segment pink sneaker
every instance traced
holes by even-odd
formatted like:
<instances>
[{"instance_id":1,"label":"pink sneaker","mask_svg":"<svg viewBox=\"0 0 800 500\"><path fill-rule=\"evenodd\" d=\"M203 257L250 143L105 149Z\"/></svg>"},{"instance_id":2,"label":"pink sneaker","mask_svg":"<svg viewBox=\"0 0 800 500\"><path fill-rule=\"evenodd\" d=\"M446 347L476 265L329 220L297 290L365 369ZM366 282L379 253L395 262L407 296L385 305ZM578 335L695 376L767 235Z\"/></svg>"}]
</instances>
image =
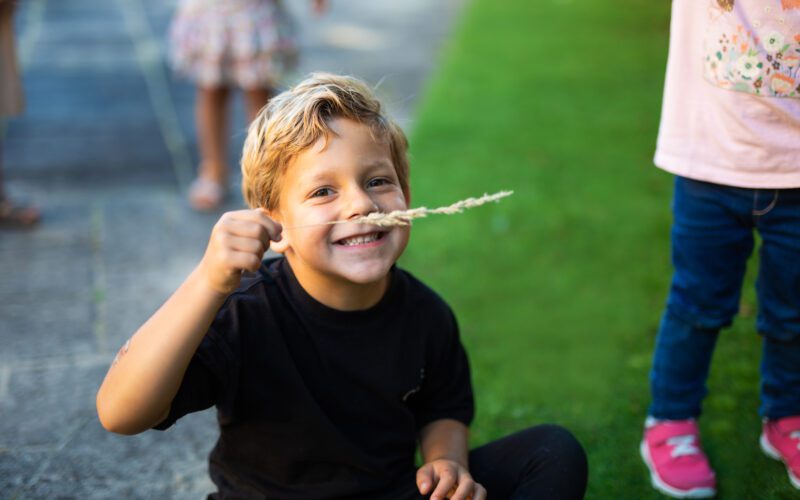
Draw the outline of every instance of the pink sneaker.
<instances>
[{"instance_id":1,"label":"pink sneaker","mask_svg":"<svg viewBox=\"0 0 800 500\"><path fill-rule=\"evenodd\" d=\"M796 488L800 490L800 416L792 416L774 420L764 419L760 439L760 445L765 454L774 459L782 461L786 467L791 484Z\"/></svg>"},{"instance_id":2,"label":"pink sneaker","mask_svg":"<svg viewBox=\"0 0 800 500\"><path fill-rule=\"evenodd\" d=\"M713 497L716 493L715 475L700 445L699 430L695 420L665 421L657 421L649 417L640 448L642 458L650 471L652 484L655 489L674 498L704 498Z\"/></svg>"}]
</instances>

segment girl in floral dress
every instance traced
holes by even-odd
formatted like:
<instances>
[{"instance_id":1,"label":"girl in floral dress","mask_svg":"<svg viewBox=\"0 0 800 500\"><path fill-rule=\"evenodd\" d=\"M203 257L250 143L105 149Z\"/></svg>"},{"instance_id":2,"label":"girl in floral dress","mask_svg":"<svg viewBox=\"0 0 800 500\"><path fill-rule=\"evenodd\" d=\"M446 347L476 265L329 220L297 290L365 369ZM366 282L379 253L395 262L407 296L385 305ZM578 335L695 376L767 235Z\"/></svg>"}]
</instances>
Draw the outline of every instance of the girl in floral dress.
<instances>
[{"instance_id":1,"label":"girl in floral dress","mask_svg":"<svg viewBox=\"0 0 800 500\"><path fill-rule=\"evenodd\" d=\"M297 52L291 20L280 0L181 0L170 30L171 59L176 72L192 80L198 87L195 108L200 160L197 177L190 186L189 201L193 208L204 211L217 209L225 200L228 189L227 140L227 116L229 97L233 89L241 89L244 93L248 121L266 104L283 73L292 67L296 60ZM314 11L320 13L325 10L327 0L312 0Z\"/></svg>"}]
</instances>

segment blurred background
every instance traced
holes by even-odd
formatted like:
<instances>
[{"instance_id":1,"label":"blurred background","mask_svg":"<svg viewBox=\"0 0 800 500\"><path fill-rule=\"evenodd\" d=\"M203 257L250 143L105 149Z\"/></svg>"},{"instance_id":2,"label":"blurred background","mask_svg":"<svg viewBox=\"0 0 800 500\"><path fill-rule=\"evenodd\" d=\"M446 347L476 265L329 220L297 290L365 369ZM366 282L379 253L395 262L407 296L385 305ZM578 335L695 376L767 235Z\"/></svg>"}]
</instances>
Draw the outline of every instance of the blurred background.
<instances>
[{"instance_id":1,"label":"blurred background","mask_svg":"<svg viewBox=\"0 0 800 500\"><path fill-rule=\"evenodd\" d=\"M314 17L307 1L286 1L300 27L301 65L293 79L315 69L349 73L370 81L411 137L413 205L434 206L506 188L516 191L510 199L457 216L419 221L401 264L437 290L455 309L472 365L478 407L472 444L479 444L533 424L555 421L571 429L586 446L590 462L589 498L657 498L637 451L648 400L647 378L652 347L670 276L669 247L671 176L652 166L667 51L670 3L645 0L391 0L332 0L327 15ZM38 204L43 221L33 230L0 233L0 498L201 498L212 489L205 463L216 436L213 410L186 417L170 430L126 438L105 433L97 421L93 397L116 350L180 283L203 253L210 229L220 213L200 214L189 209L184 195L197 164L192 85L174 77L166 62L166 32L175 3L151 0L24 0L17 9L16 32L27 106L23 115L7 123L3 155L7 189L13 197ZM758 451L758 338L754 333L755 300L749 275L738 322L720 338L702 425L706 450L718 471L720 498L786 498L792 493L783 470ZM231 122L231 164L236 166L246 123L239 98ZM221 209L239 208L238 194Z\"/></svg>"}]
</instances>

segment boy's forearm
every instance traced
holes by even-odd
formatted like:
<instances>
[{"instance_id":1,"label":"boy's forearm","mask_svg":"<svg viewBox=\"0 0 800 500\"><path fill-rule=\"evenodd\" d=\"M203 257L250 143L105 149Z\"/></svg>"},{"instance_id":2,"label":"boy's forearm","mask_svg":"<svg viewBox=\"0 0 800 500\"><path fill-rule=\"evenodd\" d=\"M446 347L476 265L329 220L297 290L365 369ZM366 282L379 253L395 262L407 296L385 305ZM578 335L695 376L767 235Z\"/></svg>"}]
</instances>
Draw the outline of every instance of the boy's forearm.
<instances>
[{"instance_id":1,"label":"boy's forearm","mask_svg":"<svg viewBox=\"0 0 800 500\"><path fill-rule=\"evenodd\" d=\"M435 460L444 459L451 460L461 464L464 468L468 468L468 427L459 421L451 419L442 419L431 422L420 431L420 447L424 462L428 463Z\"/></svg>"},{"instance_id":2,"label":"boy's forearm","mask_svg":"<svg viewBox=\"0 0 800 500\"><path fill-rule=\"evenodd\" d=\"M163 420L178 389L191 359L226 296L215 291L205 283L196 269L177 290L137 332L115 358L97 395L97 409L101 422L106 429L117 433L134 434L148 429Z\"/></svg>"}]
</instances>

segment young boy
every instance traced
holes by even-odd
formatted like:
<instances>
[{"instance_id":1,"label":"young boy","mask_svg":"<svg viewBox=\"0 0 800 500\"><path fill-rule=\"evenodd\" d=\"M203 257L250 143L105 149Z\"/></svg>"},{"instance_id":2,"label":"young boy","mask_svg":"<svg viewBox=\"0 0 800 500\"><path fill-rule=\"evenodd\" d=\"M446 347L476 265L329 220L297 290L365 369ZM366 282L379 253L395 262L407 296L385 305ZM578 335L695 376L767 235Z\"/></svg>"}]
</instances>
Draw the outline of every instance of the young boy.
<instances>
[{"instance_id":1,"label":"young boy","mask_svg":"<svg viewBox=\"0 0 800 500\"><path fill-rule=\"evenodd\" d=\"M409 201L407 143L403 132L382 114L380 104L364 84L349 77L317 74L273 99L250 126L242 161L244 196L252 209L224 214L213 229L206 254L187 280L120 351L98 393L97 408L103 426L114 433L133 434L152 428L165 429L187 413L217 405L221 434L210 458L210 473L218 488L217 498L417 498L421 497L485 500L487 489L494 498L582 498L588 472L583 448L566 430L551 425L533 428L468 452L467 427L473 416L473 399L468 365L452 311L437 295L395 264L408 242L409 227L384 228L355 223L327 223L406 208ZM262 262L263 253L270 247L284 256ZM415 471L414 456L418 440L424 465Z\"/></svg>"}]
</instances>

